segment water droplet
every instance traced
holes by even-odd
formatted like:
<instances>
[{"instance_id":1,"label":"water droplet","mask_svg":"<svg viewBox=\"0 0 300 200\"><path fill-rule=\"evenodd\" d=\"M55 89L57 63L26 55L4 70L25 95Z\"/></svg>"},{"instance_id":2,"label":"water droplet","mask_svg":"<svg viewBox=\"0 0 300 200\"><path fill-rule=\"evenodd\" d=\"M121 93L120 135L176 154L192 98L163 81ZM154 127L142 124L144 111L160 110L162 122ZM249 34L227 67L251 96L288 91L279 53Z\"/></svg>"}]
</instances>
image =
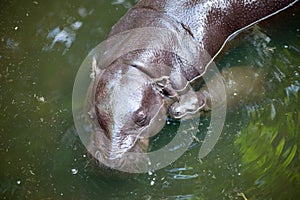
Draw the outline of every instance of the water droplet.
<instances>
[{"instance_id":1,"label":"water droplet","mask_svg":"<svg viewBox=\"0 0 300 200\"><path fill-rule=\"evenodd\" d=\"M72 168L74 169L71 169L72 174L75 175L78 173L78 169Z\"/></svg>"},{"instance_id":2,"label":"water droplet","mask_svg":"<svg viewBox=\"0 0 300 200\"><path fill-rule=\"evenodd\" d=\"M274 104L271 104L271 118L273 121L276 116L276 110Z\"/></svg>"},{"instance_id":3,"label":"water droplet","mask_svg":"<svg viewBox=\"0 0 300 200\"><path fill-rule=\"evenodd\" d=\"M39 102L45 103L43 102L45 102L45 98L42 96L43 97L39 97L37 98Z\"/></svg>"},{"instance_id":4,"label":"water droplet","mask_svg":"<svg viewBox=\"0 0 300 200\"><path fill-rule=\"evenodd\" d=\"M155 183L156 182L152 180L150 183L150 184L152 187Z\"/></svg>"},{"instance_id":5,"label":"water droplet","mask_svg":"<svg viewBox=\"0 0 300 200\"><path fill-rule=\"evenodd\" d=\"M74 22L72 25L71 23L71 28L74 30L78 30L82 25L83 23L81 21L78 21Z\"/></svg>"}]
</instances>

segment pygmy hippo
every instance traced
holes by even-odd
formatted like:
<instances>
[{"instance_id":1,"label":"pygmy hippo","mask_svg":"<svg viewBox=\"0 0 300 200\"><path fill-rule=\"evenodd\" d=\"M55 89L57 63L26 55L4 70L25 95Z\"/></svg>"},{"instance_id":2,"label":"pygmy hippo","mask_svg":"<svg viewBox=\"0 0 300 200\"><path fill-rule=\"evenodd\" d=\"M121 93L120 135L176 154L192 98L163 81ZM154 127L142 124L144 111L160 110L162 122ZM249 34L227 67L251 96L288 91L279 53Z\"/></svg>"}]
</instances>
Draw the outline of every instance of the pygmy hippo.
<instances>
[{"instance_id":1,"label":"pygmy hippo","mask_svg":"<svg viewBox=\"0 0 300 200\"><path fill-rule=\"evenodd\" d=\"M149 138L159 132L164 126L168 117L178 119L211 109L212 92L203 87L197 90L193 90L194 85L203 84L203 77L209 69L209 65L223 47L228 40L243 30L297 3L298 0L166 0L141 0L124 15L113 27L107 39L113 39L124 32L128 34L127 38L120 42L116 48L107 47L108 55L126 48L133 49L119 56L105 66L95 57L93 63L93 77L87 96L87 111L94 127L94 132L87 148L90 153L99 161L100 165L110 168L128 172L140 172L139 167L141 163L151 164L147 157L135 156L136 154L146 152L149 145ZM225 71L225 85L236 76L241 73L246 74L249 70L234 69L229 73ZM161 30L167 30L180 36L176 38L165 38L164 33L160 38L157 33ZM240 92L246 91L247 85L236 84L236 89L229 88L229 92L236 91ZM153 43L149 42L153 35L161 48L153 48ZM180 54L180 48L184 49L188 56ZM140 31L138 36L131 34L136 30ZM249 78L248 82L255 82L255 77ZM142 41L143 45L137 48ZM213 90L218 91L217 87Z\"/></svg>"}]
</instances>

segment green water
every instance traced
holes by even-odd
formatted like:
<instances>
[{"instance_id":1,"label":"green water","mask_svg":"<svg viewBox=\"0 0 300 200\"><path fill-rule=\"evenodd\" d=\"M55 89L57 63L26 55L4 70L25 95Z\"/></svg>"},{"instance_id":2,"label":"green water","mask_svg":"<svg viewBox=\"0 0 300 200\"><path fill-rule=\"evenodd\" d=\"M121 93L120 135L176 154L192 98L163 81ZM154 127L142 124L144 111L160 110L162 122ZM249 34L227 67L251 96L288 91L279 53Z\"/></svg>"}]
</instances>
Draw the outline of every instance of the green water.
<instances>
[{"instance_id":1,"label":"green water","mask_svg":"<svg viewBox=\"0 0 300 200\"><path fill-rule=\"evenodd\" d=\"M300 106L299 102L300 80L300 37L299 10L281 15L267 24L262 25L260 30L250 31L236 40L229 51L224 54L218 66L225 67L240 65L253 65L262 69L265 74L266 86L265 99L245 105L239 105L229 113L220 139L212 152L200 162L197 158L200 145L195 141L190 149L179 160L167 167L153 173L119 178L102 175L97 167L88 155L75 130L72 116L71 99L73 83L79 66L90 50L103 40L113 25L136 1L101 0L75 1L10 1L2 0L0 14L0 181L0 199L242 199L242 193L249 199L298 199L300 184L300 124ZM160 143L168 139L166 135L172 135L172 125L165 129L166 134L157 137L153 142ZM205 116L201 123L207 124Z\"/></svg>"}]
</instances>

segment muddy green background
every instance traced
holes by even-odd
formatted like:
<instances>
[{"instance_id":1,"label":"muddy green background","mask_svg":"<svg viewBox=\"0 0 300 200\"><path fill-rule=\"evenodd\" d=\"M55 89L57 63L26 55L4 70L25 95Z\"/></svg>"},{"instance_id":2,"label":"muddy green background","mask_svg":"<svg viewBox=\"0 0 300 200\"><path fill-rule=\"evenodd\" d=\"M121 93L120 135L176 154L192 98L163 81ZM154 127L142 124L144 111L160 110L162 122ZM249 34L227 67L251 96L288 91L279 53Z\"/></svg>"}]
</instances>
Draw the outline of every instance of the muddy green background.
<instances>
[{"instance_id":1,"label":"muddy green background","mask_svg":"<svg viewBox=\"0 0 300 200\"><path fill-rule=\"evenodd\" d=\"M89 51L104 39L112 26L136 1L130 0L43 1L19 0L1 0L0 5L0 199L157 199L243 199L243 194L249 199L296 199L300 197L300 105L299 101L300 81L300 37L299 8L284 13L251 30L234 40L230 46L219 59L218 67L243 66L256 66L265 74L265 98L247 104L237 105L228 113L225 126L220 139L212 152L201 161L197 160L200 144L195 141L189 150L178 160L166 168L153 173L119 178L101 174L94 162L88 155L75 130L72 115L72 89L77 70ZM153 140L152 147L161 145L168 141L176 129L176 125L170 124L163 132ZM203 138L210 117L203 116L199 128L199 133L195 133L199 139Z\"/></svg>"}]
</instances>

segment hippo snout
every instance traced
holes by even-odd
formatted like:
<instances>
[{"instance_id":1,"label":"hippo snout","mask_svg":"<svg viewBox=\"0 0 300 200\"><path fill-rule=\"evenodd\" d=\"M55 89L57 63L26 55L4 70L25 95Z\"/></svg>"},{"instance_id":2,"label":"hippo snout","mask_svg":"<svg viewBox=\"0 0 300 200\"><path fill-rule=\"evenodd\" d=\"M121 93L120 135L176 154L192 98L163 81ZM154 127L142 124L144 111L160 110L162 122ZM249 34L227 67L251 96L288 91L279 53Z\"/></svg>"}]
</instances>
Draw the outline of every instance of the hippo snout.
<instances>
[{"instance_id":1,"label":"hippo snout","mask_svg":"<svg viewBox=\"0 0 300 200\"><path fill-rule=\"evenodd\" d=\"M105 169L116 170L126 172L134 172L138 173L141 169L145 169L148 162L148 158L146 153L148 148L148 140L144 139L137 139L133 136L129 135L125 137L117 137L111 140L104 136L106 135L102 133L100 134L95 134L93 139L93 143L89 147L89 151L98 162L101 169Z\"/></svg>"}]
</instances>

